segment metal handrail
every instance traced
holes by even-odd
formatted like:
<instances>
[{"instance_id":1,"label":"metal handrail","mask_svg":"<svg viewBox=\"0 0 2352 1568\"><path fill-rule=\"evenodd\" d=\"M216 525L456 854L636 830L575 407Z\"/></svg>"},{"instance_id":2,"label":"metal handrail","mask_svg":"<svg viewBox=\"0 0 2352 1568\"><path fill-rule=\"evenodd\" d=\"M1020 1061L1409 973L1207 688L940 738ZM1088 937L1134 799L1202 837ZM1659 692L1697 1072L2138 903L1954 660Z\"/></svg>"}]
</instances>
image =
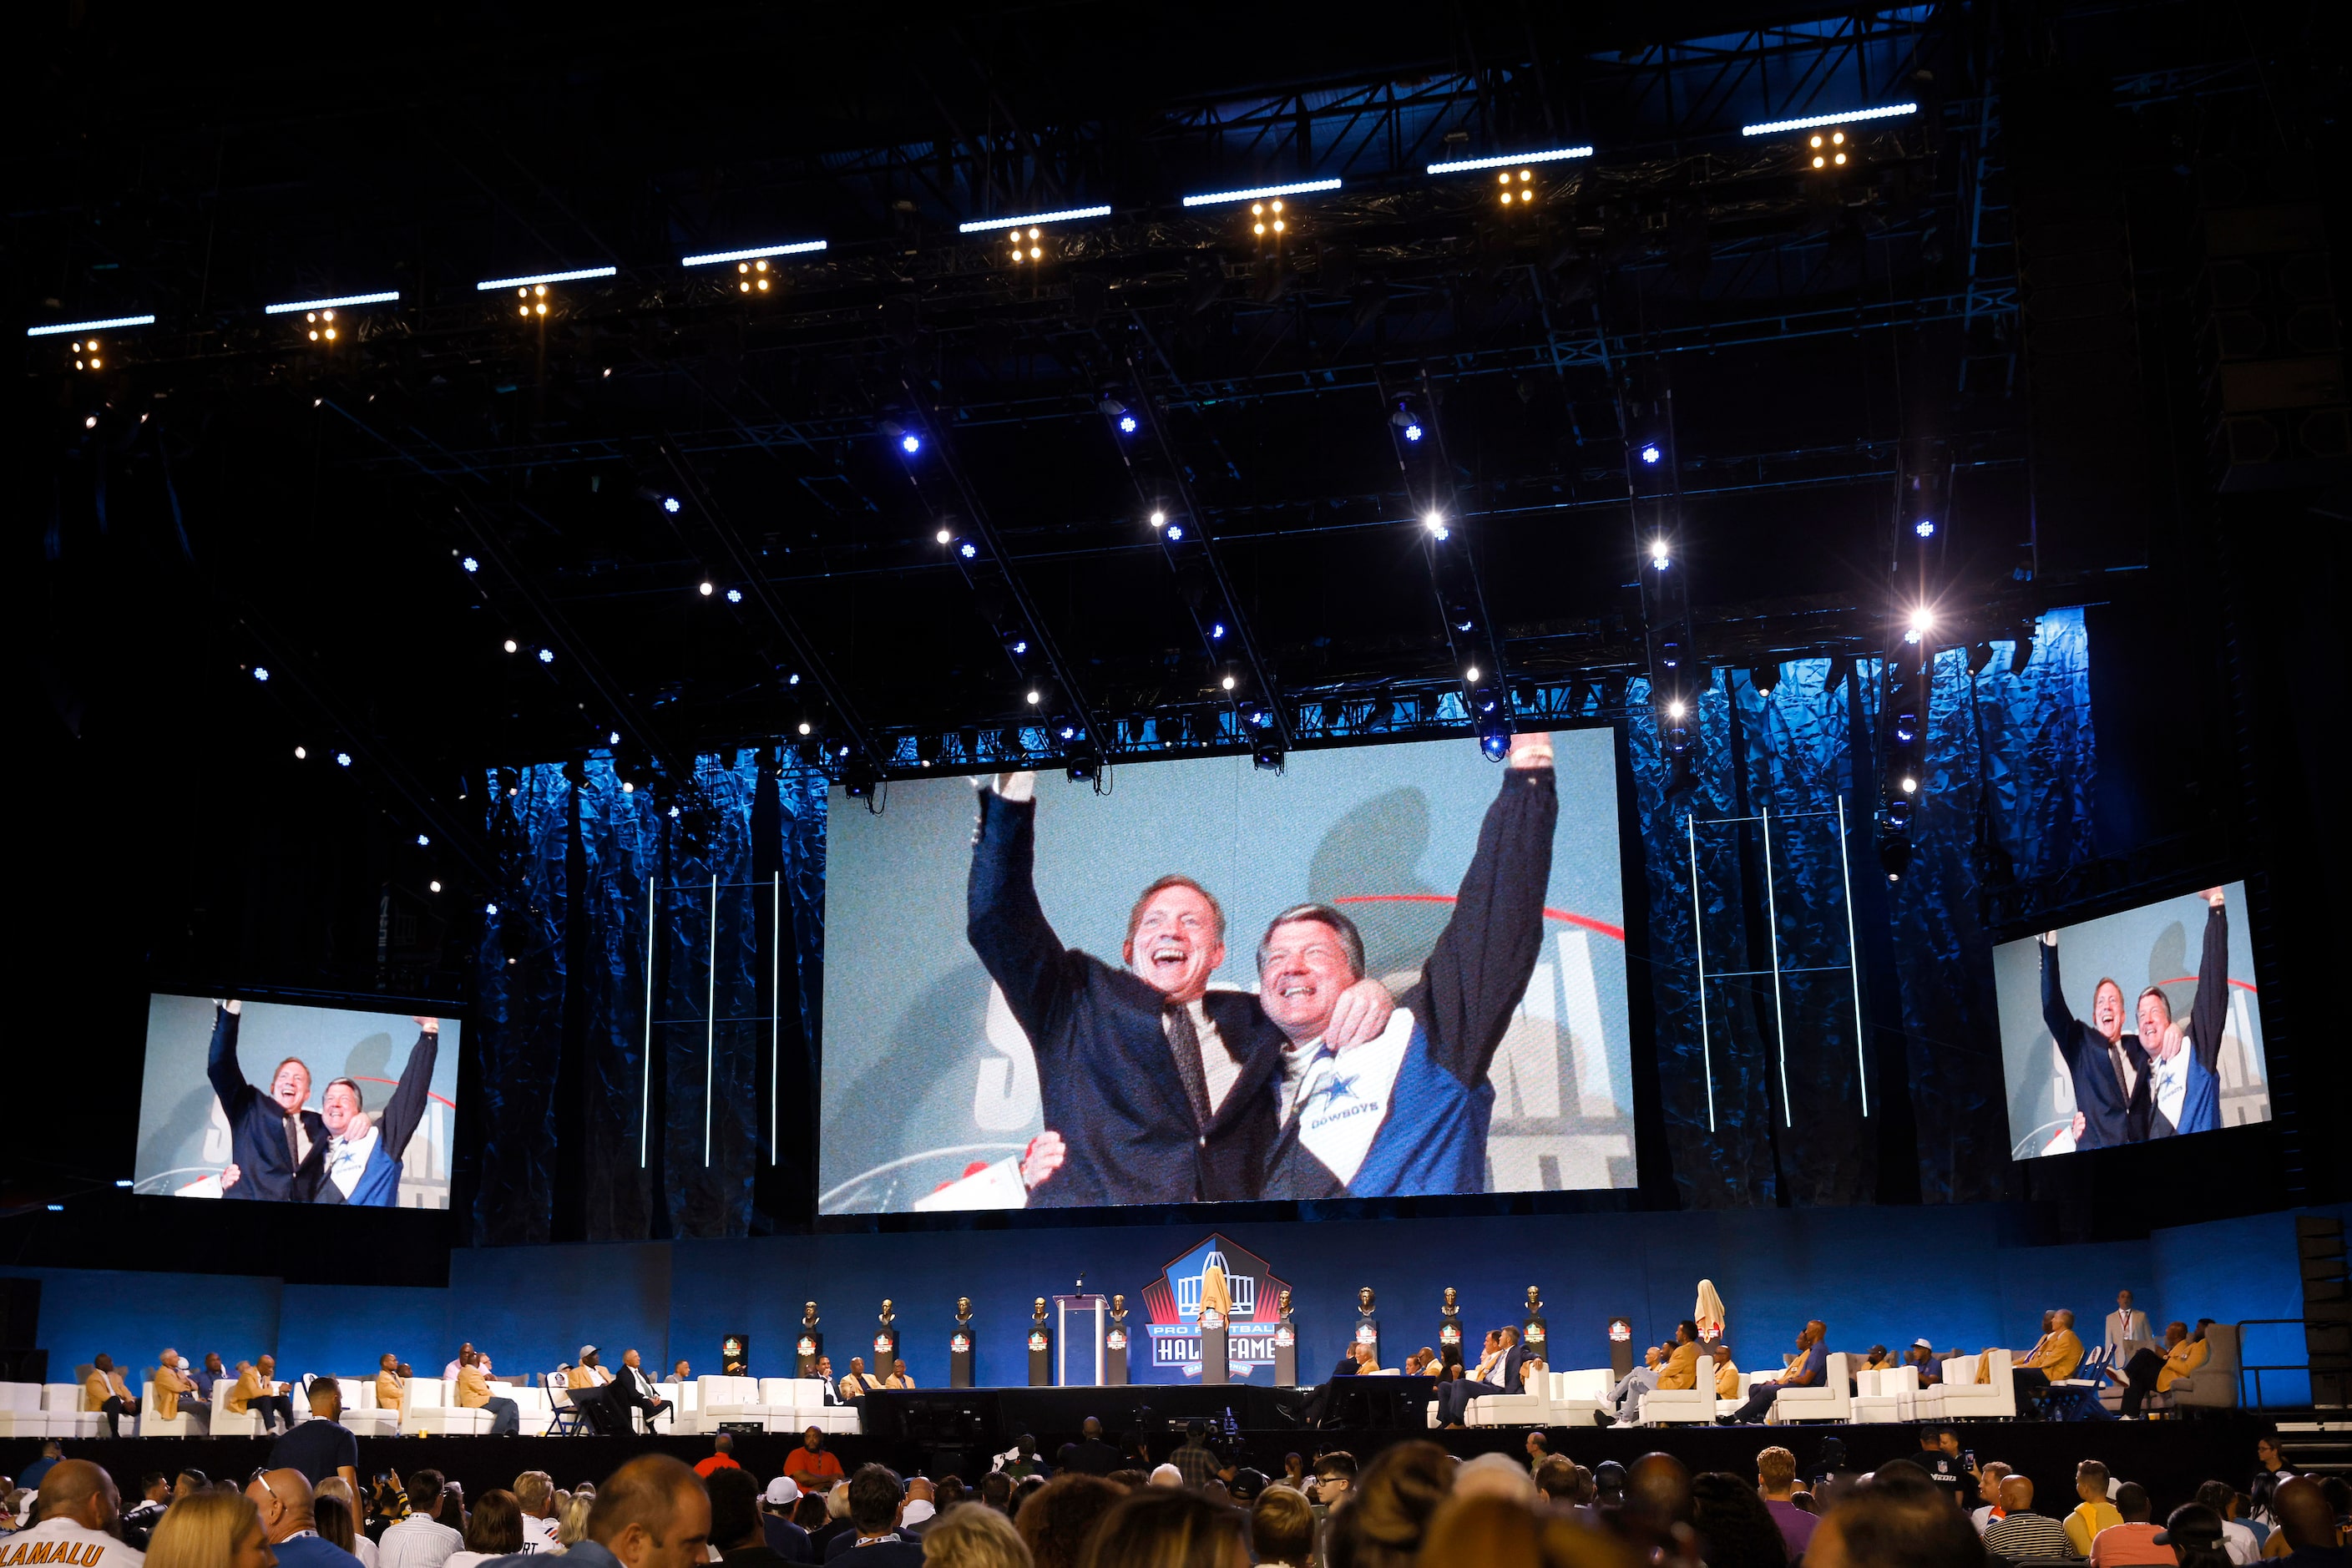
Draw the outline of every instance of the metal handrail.
<instances>
[{"instance_id":1,"label":"metal handrail","mask_svg":"<svg viewBox=\"0 0 2352 1568\"><path fill-rule=\"evenodd\" d=\"M2245 1396L2247 1373L2253 1374L2253 1397L2249 1407L2262 1408L2260 1373L2265 1371L2300 1371L2309 1379L2313 1369L2309 1361L2297 1363L2251 1363L2245 1361L2245 1329L2256 1326L2299 1326L2307 1331L2314 1327L2341 1328L2343 1323L2333 1320L2313 1320L2306 1318L2242 1320L2234 1325L2239 1331L2240 1366L2238 1370L2240 1405L2249 1405Z\"/></svg>"}]
</instances>

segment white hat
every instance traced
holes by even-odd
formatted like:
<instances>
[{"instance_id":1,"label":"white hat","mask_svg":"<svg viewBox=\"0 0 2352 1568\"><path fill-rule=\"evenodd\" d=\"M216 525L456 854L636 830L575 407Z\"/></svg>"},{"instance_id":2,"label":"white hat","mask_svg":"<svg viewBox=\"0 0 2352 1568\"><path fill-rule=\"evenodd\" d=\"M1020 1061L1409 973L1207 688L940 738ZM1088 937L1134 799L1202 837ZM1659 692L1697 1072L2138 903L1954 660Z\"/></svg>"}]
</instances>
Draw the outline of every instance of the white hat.
<instances>
[{"instance_id":1,"label":"white hat","mask_svg":"<svg viewBox=\"0 0 2352 1568\"><path fill-rule=\"evenodd\" d=\"M1923 1336L1913 1341L1914 1348L1930 1349L1934 1348L1930 1341Z\"/></svg>"},{"instance_id":2,"label":"white hat","mask_svg":"<svg viewBox=\"0 0 2352 1568\"><path fill-rule=\"evenodd\" d=\"M593 1344L584 1344L580 1348L579 1356L583 1362L589 1356L596 1353L597 1348Z\"/></svg>"},{"instance_id":3,"label":"white hat","mask_svg":"<svg viewBox=\"0 0 2352 1568\"><path fill-rule=\"evenodd\" d=\"M796 1482L789 1477L779 1477L769 1481L763 1500L772 1505L787 1505L795 1502L802 1494Z\"/></svg>"}]
</instances>

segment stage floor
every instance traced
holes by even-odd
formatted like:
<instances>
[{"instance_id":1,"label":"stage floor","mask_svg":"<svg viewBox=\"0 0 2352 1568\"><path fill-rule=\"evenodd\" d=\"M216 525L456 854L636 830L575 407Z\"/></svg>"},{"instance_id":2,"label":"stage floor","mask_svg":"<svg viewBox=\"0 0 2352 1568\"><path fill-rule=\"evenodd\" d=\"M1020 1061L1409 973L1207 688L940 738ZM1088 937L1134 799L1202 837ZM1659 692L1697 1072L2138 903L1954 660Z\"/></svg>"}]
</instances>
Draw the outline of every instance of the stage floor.
<instances>
[{"instance_id":1,"label":"stage floor","mask_svg":"<svg viewBox=\"0 0 2352 1568\"><path fill-rule=\"evenodd\" d=\"M1960 1442L1983 1462L2002 1459L2029 1476L2042 1497L2071 1495L2074 1467L2084 1458L2100 1458L2119 1478L2147 1485L2162 1510L2186 1500L2203 1479L2222 1479L2242 1488L2252 1472L2255 1437L2265 1426L2258 1412L2218 1412L2193 1419L2139 1423L1958 1423ZM437 1436L363 1438L358 1442L362 1481L387 1468L404 1476L428 1466L462 1483L469 1498L507 1486L523 1470L545 1470L563 1488L601 1479L638 1452L665 1451L691 1462L711 1451L709 1436L650 1438ZM1546 1432L1551 1449L1587 1466L1664 1450L1692 1468L1753 1477L1756 1454L1767 1446L1787 1446L1808 1473L1822 1463L1826 1441L1838 1440L1852 1468L1864 1469L1918 1449L1918 1426L1883 1425L1780 1427L1553 1428ZM1361 1460L1399 1441L1425 1437L1463 1457L1496 1450L1524 1458L1528 1427L1428 1431L1360 1428L1317 1432L1244 1426L1225 1450L1270 1474L1281 1474L1285 1454L1345 1449ZM214 1477L244 1477L266 1461L271 1444L260 1438L102 1439L68 1441L66 1452L106 1466L129 1500L138 1497L142 1472L195 1467ZM913 1436L855 1436L827 1439L848 1470L875 1460L901 1471L975 1479L1011 1441L991 1432L983 1441L941 1450ZM1234 1394L1228 1390L1138 1384L1127 1389L972 1391L1095 1395L1085 1414L1098 1415L1116 1442L1141 1403L1159 1423L1148 1435L1151 1454L1161 1458L1181 1440L1165 1424L1195 1414L1167 1396ZM739 1434L733 1450L738 1461L761 1479L775 1476L796 1439L787 1434ZM38 1455L38 1439L0 1438L0 1473L16 1474ZM1078 1436L1076 1421L1033 1429L1048 1466L1061 1444Z\"/></svg>"}]
</instances>

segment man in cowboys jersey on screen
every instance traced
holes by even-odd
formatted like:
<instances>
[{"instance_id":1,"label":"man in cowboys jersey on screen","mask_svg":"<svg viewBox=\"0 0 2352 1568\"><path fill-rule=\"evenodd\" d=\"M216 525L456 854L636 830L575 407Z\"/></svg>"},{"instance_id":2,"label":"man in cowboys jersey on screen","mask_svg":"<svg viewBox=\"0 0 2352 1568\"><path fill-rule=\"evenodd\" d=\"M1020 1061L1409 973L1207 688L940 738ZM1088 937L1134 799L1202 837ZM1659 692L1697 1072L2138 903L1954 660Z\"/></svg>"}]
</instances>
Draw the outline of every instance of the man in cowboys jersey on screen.
<instances>
[{"instance_id":1,"label":"man in cowboys jersey on screen","mask_svg":"<svg viewBox=\"0 0 2352 1568\"><path fill-rule=\"evenodd\" d=\"M1274 1089L1279 1129L1263 1196L1273 1199L1484 1192L1494 1090L1487 1078L1496 1053L1529 983L1542 943L1543 908L1559 809L1551 737L1538 732L1513 738L1498 797L1489 807L1452 914L1422 971L1378 1039L1337 1047L1325 1037L1337 998L1363 976L1363 943L1351 920L1327 905L1301 904L1276 916L1259 949L1261 1005L1287 1037Z\"/></svg>"},{"instance_id":2,"label":"man in cowboys jersey on screen","mask_svg":"<svg viewBox=\"0 0 2352 1568\"><path fill-rule=\"evenodd\" d=\"M322 1119L330 1136L324 1173L312 1202L365 1206L396 1206L405 1148L424 1118L437 1056L438 1018L416 1017L421 1031L397 1084L384 1107L370 1120L359 1083L347 1077L331 1080L322 1099Z\"/></svg>"}]
</instances>

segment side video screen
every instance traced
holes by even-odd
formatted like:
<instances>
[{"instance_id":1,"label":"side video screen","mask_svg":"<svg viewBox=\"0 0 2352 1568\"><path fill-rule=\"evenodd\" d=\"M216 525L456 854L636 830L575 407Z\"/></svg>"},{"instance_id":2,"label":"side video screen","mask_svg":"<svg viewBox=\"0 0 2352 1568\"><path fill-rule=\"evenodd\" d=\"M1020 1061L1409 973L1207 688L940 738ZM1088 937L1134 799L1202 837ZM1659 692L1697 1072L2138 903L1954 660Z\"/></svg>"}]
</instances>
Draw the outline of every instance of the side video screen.
<instances>
[{"instance_id":1,"label":"side video screen","mask_svg":"<svg viewBox=\"0 0 2352 1568\"><path fill-rule=\"evenodd\" d=\"M2013 1158L2021 1159L2118 1146L2269 1121L2271 1112L2257 988L2244 913L2244 884L2238 881L2002 944L1993 952Z\"/></svg>"},{"instance_id":2,"label":"side video screen","mask_svg":"<svg viewBox=\"0 0 2352 1568\"><path fill-rule=\"evenodd\" d=\"M1057 773L892 783L878 815L835 791L828 816L820 1211L828 1214L1633 1187L1635 1174L1613 730L1518 737L1501 764L1465 739L1293 753L1279 775L1240 757L1125 764L1097 791Z\"/></svg>"},{"instance_id":3,"label":"side video screen","mask_svg":"<svg viewBox=\"0 0 2352 1568\"><path fill-rule=\"evenodd\" d=\"M448 1207L460 1027L457 1021L273 1002L236 1002L159 994L151 998L134 1180L141 1193L193 1197L442 1209Z\"/></svg>"}]
</instances>

